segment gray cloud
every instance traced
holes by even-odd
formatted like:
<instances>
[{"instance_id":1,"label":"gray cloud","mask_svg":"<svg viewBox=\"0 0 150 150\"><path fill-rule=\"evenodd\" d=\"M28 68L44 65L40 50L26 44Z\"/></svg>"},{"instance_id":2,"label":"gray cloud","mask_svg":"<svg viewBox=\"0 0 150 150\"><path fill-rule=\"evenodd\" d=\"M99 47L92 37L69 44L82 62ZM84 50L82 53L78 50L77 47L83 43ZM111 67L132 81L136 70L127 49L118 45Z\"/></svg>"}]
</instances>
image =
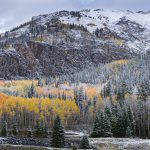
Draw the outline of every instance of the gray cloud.
<instances>
[{"instance_id":1,"label":"gray cloud","mask_svg":"<svg viewBox=\"0 0 150 150\"><path fill-rule=\"evenodd\" d=\"M143 10L147 11L149 10L150 2L149 0L0 0L0 32L3 32L12 28L26 21L30 20L31 17L36 15L54 12L54 11L65 10L77 10L89 8L99 8L110 9L129 10Z\"/></svg>"}]
</instances>

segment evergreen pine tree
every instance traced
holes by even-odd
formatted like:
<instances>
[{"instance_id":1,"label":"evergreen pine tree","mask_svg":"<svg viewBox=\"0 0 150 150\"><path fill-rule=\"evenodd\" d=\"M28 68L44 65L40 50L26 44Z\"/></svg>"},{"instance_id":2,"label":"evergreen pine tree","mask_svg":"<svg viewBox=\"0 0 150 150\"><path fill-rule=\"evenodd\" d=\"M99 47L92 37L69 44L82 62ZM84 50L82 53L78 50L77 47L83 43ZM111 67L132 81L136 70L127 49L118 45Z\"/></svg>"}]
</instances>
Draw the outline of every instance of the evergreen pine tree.
<instances>
[{"instance_id":1,"label":"evergreen pine tree","mask_svg":"<svg viewBox=\"0 0 150 150\"><path fill-rule=\"evenodd\" d=\"M106 97L106 87L105 85L101 91L101 95L103 99L104 98Z\"/></svg>"},{"instance_id":2,"label":"evergreen pine tree","mask_svg":"<svg viewBox=\"0 0 150 150\"><path fill-rule=\"evenodd\" d=\"M125 124L124 126L124 117L122 112L119 112L117 117L117 121L115 131L116 133L115 134L116 136L121 138L124 137L125 137L126 128L124 128Z\"/></svg>"},{"instance_id":3,"label":"evergreen pine tree","mask_svg":"<svg viewBox=\"0 0 150 150\"><path fill-rule=\"evenodd\" d=\"M110 137L112 136L111 129L111 125L109 120L107 116L107 115L102 112L99 112L99 113L96 117L93 130L91 134L91 137L95 137L93 138L100 137Z\"/></svg>"},{"instance_id":4,"label":"evergreen pine tree","mask_svg":"<svg viewBox=\"0 0 150 150\"><path fill-rule=\"evenodd\" d=\"M142 83L139 88L138 91L138 100L140 100L144 102L146 102L148 100L148 96L147 89L144 83Z\"/></svg>"},{"instance_id":5,"label":"evergreen pine tree","mask_svg":"<svg viewBox=\"0 0 150 150\"><path fill-rule=\"evenodd\" d=\"M86 100L87 102L88 98L86 91L84 94L84 100ZM96 98L95 96L94 99Z\"/></svg>"},{"instance_id":6,"label":"evergreen pine tree","mask_svg":"<svg viewBox=\"0 0 150 150\"><path fill-rule=\"evenodd\" d=\"M95 138L100 137L101 128L100 125L98 114L97 114L95 119L94 126L93 130L91 134L91 137Z\"/></svg>"},{"instance_id":7,"label":"evergreen pine tree","mask_svg":"<svg viewBox=\"0 0 150 150\"><path fill-rule=\"evenodd\" d=\"M123 121L125 131L128 126L131 127L131 123L130 122L128 113L125 108L121 111L123 111L123 118L124 120Z\"/></svg>"},{"instance_id":8,"label":"evergreen pine tree","mask_svg":"<svg viewBox=\"0 0 150 150\"><path fill-rule=\"evenodd\" d=\"M112 105L111 112L111 129L113 136L116 136L117 134L117 122L118 110L118 106L116 105ZM106 112L106 114L107 114L107 113Z\"/></svg>"},{"instance_id":9,"label":"evergreen pine tree","mask_svg":"<svg viewBox=\"0 0 150 150\"><path fill-rule=\"evenodd\" d=\"M119 89L117 93L117 98L116 96L117 103L118 101L120 105L123 106L125 99L125 92L123 87L119 88Z\"/></svg>"},{"instance_id":10,"label":"evergreen pine tree","mask_svg":"<svg viewBox=\"0 0 150 150\"><path fill-rule=\"evenodd\" d=\"M42 87L43 85L42 79L40 77L38 80L38 86Z\"/></svg>"},{"instance_id":11,"label":"evergreen pine tree","mask_svg":"<svg viewBox=\"0 0 150 150\"><path fill-rule=\"evenodd\" d=\"M128 126L126 130L126 137L128 138L132 137L132 131L130 127Z\"/></svg>"},{"instance_id":12,"label":"evergreen pine tree","mask_svg":"<svg viewBox=\"0 0 150 150\"><path fill-rule=\"evenodd\" d=\"M107 116L107 115L104 114L103 116L103 120L104 132L104 137L111 137L112 136L111 127L110 121Z\"/></svg>"},{"instance_id":13,"label":"evergreen pine tree","mask_svg":"<svg viewBox=\"0 0 150 150\"><path fill-rule=\"evenodd\" d=\"M54 98L54 97L50 92L48 96L48 97L50 100Z\"/></svg>"},{"instance_id":14,"label":"evergreen pine tree","mask_svg":"<svg viewBox=\"0 0 150 150\"><path fill-rule=\"evenodd\" d=\"M30 88L28 93L28 97L31 98L36 96L36 93L33 81L32 84Z\"/></svg>"},{"instance_id":15,"label":"evergreen pine tree","mask_svg":"<svg viewBox=\"0 0 150 150\"><path fill-rule=\"evenodd\" d=\"M145 90L148 96L150 96L150 81L148 80L144 82L145 88Z\"/></svg>"},{"instance_id":16,"label":"evergreen pine tree","mask_svg":"<svg viewBox=\"0 0 150 150\"><path fill-rule=\"evenodd\" d=\"M113 114L112 116L111 125L111 131L113 136L116 136L117 134L117 119L116 115Z\"/></svg>"},{"instance_id":17,"label":"evergreen pine tree","mask_svg":"<svg viewBox=\"0 0 150 150\"><path fill-rule=\"evenodd\" d=\"M53 129L52 138L51 146L53 147L60 148L64 148L65 146L65 140L64 131L62 126L60 117L58 115L55 120Z\"/></svg>"},{"instance_id":18,"label":"evergreen pine tree","mask_svg":"<svg viewBox=\"0 0 150 150\"><path fill-rule=\"evenodd\" d=\"M77 150L77 147L74 145L72 148L72 150Z\"/></svg>"},{"instance_id":19,"label":"evergreen pine tree","mask_svg":"<svg viewBox=\"0 0 150 150\"><path fill-rule=\"evenodd\" d=\"M96 108L96 104L98 100L98 97L96 96L94 96L93 100L93 104L94 108Z\"/></svg>"},{"instance_id":20,"label":"evergreen pine tree","mask_svg":"<svg viewBox=\"0 0 150 150\"><path fill-rule=\"evenodd\" d=\"M33 133L31 128L30 127L27 131L27 137L32 138L33 137Z\"/></svg>"},{"instance_id":21,"label":"evergreen pine tree","mask_svg":"<svg viewBox=\"0 0 150 150\"><path fill-rule=\"evenodd\" d=\"M78 91L75 87L74 89L74 99L77 106L78 106Z\"/></svg>"},{"instance_id":22,"label":"evergreen pine tree","mask_svg":"<svg viewBox=\"0 0 150 150\"><path fill-rule=\"evenodd\" d=\"M46 124L45 124L42 129L42 134L45 139L48 135L47 127Z\"/></svg>"},{"instance_id":23,"label":"evergreen pine tree","mask_svg":"<svg viewBox=\"0 0 150 150\"><path fill-rule=\"evenodd\" d=\"M15 136L18 134L17 125L15 124L13 124L12 134Z\"/></svg>"},{"instance_id":24,"label":"evergreen pine tree","mask_svg":"<svg viewBox=\"0 0 150 150\"><path fill-rule=\"evenodd\" d=\"M109 82L106 86L105 91L105 95L104 93L105 97L112 95L111 94L111 86Z\"/></svg>"},{"instance_id":25,"label":"evergreen pine tree","mask_svg":"<svg viewBox=\"0 0 150 150\"><path fill-rule=\"evenodd\" d=\"M50 83L50 78L46 78L45 81L45 85L49 85Z\"/></svg>"},{"instance_id":26,"label":"evergreen pine tree","mask_svg":"<svg viewBox=\"0 0 150 150\"><path fill-rule=\"evenodd\" d=\"M99 36L99 31L98 27L95 31L95 34L98 38Z\"/></svg>"},{"instance_id":27,"label":"evergreen pine tree","mask_svg":"<svg viewBox=\"0 0 150 150\"><path fill-rule=\"evenodd\" d=\"M125 94L127 93L128 89L126 83L124 81L121 83L121 87L123 98L124 101L125 99Z\"/></svg>"},{"instance_id":28,"label":"evergreen pine tree","mask_svg":"<svg viewBox=\"0 0 150 150\"><path fill-rule=\"evenodd\" d=\"M90 146L89 141L87 136L83 136L82 140L81 141L80 148L83 149L90 149Z\"/></svg>"},{"instance_id":29,"label":"evergreen pine tree","mask_svg":"<svg viewBox=\"0 0 150 150\"><path fill-rule=\"evenodd\" d=\"M64 90L62 94L62 99L65 100L67 99L67 97L65 93L64 94Z\"/></svg>"},{"instance_id":30,"label":"evergreen pine tree","mask_svg":"<svg viewBox=\"0 0 150 150\"><path fill-rule=\"evenodd\" d=\"M109 107L107 105L105 108L105 113L107 116L110 122L111 122L112 118L112 113Z\"/></svg>"},{"instance_id":31,"label":"evergreen pine tree","mask_svg":"<svg viewBox=\"0 0 150 150\"><path fill-rule=\"evenodd\" d=\"M41 137L42 135L41 131L42 133L42 129L39 121L38 119L36 122L35 133L36 138L37 137Z\"/></svg>"},{"instance_id":32,"label":"evergreen pine tree","mask_svg":"<svg viewBox=\"0 0 150 150\"><path fill-rule=\"evenodd\" d=\"M5 126L7 126L5 122L2 126L1 132L1 136L4 137L8 136L7 135L7 127Z\"/></svg>"},{"instance_id":33,"label":"evergreen pine tree","mask_svg":"<svg viewBox=\"0 0 150 150\"><path fill-rule=\"evenodd\" d=\"M84 95L83 89L82 86L79 90L78 100L76 101L78 101L78 105L81 111L83 107Z\"/></svg>"},{"instance_id":34,"label":"evergreen pine tree","mask_svg":"<svg viewBox=\"0 0 150 150\"><path fill-rule=\"evenodd\" d=\"M100 112L99 123L100 130L99 134L100 132L99 137L105 137L105 122L104 113L102 112Z\"/></svg>"},{"instance_id":35,"label":"evergreen pine tree","mask_svg":"<svg viewBox=\"0 0 150 150\"><path fill-rule=\"evenodd\" d=\"M125 108L120 109L122 108L120 108L118 112L117 118L116 131L116 136L119 137L125 137L126 135L126 133L127 127L131 127L130 120L129 121L129 116Z\"/></svg>"},{"instance_id":36,"label":"evergreen pine tree","mask_svg":"<svg viewBox=\"0 0 150 150\"><path fill-rule=\"evenodd\" d=\"M133 136L135 132L135 124L133 114L131 110L130 106L128 106L127 111L129 118L130 124L130 128L131 130Z\"/></svg>"}]
</instances>

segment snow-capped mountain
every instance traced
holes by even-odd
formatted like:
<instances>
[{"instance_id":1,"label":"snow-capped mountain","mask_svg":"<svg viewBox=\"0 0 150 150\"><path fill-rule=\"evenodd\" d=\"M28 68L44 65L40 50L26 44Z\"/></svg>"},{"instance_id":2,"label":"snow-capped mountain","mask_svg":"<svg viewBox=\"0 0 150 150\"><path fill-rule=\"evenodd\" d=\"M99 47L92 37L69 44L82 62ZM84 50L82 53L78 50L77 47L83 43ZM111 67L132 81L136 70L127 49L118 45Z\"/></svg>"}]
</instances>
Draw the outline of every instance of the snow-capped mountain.
<instances>
[{"instance_id":1,"label":"snow-capped mountain","mask_svg":"<svg viewBox=\"0 0 150 150\"><path fill-rule=\"evenodd\" d=\"M103 29L106 27L108 28L122 38L125 43L132 49L135 51L140 52L145 52L150 49L150 12L136 12L136 13L129 11L118 11L102 10L98 9L96 10L85 10L80 12L81 18L79 19L71 15L60 17L61 22L71 24L82 25L87 28L90 33L94 33L97 28L99 29Z\"/></svg>"},{"instance_id":2,"label":"snow-capped mountain","mask_svg":"<svg viewBox=\"0 0 150 150\"><path fill-rule=\"evenodd\" d=\"M150 12L145 12L141 11L137 12L127 11L115 11L107 10L97 9L95 10L83 10L78 12L74 12L62 11L50 14L44 15L40 15L32 18L32 21L34 21L39 25L45 25L45 27L48 22L55 21L53 20L58 19L61 23L68 24L82 25L86 28L87 28L90 33L95 33L96 29L103 29L107 28L112 32L114 32L123 39L123 42L128 45L130 49L140 52L145 52L150 49L150 20ZM21 27L18 31L18 33L21 33L30 32L29 25L25 25L27 26Z\"/></svg>"},{"instance_id":3,"label":"snow-capped mountain","mask_svg":"<svg viewBox=\"0 0 150 150\"><path fill-rule=\"evenodd\" d=\"M0 40L0 49L4 49L0 53L0 63L5 64L9 69L11 64L15 70L11 69L5 70L5 67L1 67L0 74L1 77L7 77L19 75L20 76L28 76L32 74L37 74L41 73L47 76L50 75L58 75L62 73L70 73L75 70L79 70L87 67L91 65L97 65L100 63L109 62L113 60L124 59L128 59L136 56L140 54L144 54L150 51L150 12L145 12L141 11L137 12L125 11L114 11L98 9L94 10L70 11L61 11L49 14L36 16L32 18L32 20L13 29L12 30L1 35ZM10 62L7 60L11 60Z\"/></svg>"}]
</instances>

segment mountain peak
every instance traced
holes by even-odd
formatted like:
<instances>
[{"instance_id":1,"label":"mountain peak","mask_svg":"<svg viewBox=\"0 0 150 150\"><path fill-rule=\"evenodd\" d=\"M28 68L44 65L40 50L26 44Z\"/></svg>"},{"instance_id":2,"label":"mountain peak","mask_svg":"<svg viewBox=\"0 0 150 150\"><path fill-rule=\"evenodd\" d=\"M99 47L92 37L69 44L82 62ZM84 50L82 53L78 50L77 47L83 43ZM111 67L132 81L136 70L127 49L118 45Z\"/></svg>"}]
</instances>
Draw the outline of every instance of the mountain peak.
<instances>
[{"instance_id":1,"label":"mountain peak","mask_svg":"<svg viewBox=\"0 0 150 150\"><path fill-rule=\"evenodd\" d=\"M41 73L47 76L50 75L59 75L64 73L73 72L73 70L80 70L88 66L97 65L101 63L109 62L114 60L123 59L129 59L147 53L150 49L150 15L148 12L147 14L139 12L123 11L112 10L92 9L86 9L88 10L74 11L61 11L32 17L31 21L25 23L21 25L2 35L0 39L0 49L10 49L11 46L15 50L12 54L4 53L4 55L0 52L0 56L4 56L8 55L7 57L3 57L3 60L7 58L12 57L13 60L18 60L13 62L19 66L18 74L24 76L28 76L32 73L37 74ZM24 63L20 63L22 59Z\"/></svg>"}]
</instances>

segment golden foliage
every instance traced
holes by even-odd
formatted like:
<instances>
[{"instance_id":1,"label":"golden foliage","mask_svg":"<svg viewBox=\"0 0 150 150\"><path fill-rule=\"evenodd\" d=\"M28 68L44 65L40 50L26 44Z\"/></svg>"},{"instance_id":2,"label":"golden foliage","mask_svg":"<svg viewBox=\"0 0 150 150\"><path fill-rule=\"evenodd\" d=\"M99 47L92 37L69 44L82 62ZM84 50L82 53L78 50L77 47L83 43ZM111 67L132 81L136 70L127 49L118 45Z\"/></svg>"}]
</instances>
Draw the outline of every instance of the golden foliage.
<instances>
[{"instance_id":1,"label":"golden foliage","mask_svg":"<svg viewBox=\"0 0 150 150\"><path fill-rule=\"evenodd\" d=\"M97 95L98 92L96 88L92 86L87 86L86 89L87 96L91 98Z\"/></svg>"},{"instance_id":2,"label":"golden foliage","mask_svg":"<svg viewBox=\"0 0 150 150\"><path fill-rule=\"evenodd\" d=\"M113 62L108 64L107 66L109 67L113 67L117 65L124 65L128 64L129 60L123 59L125 60L121 60L113 61Z\"/></svg>"},{"instance_id":3,"label":"golden foliage","mask_svg":"<svg viewBox=\"0 0 150 150\"><path fill-rule=\"evenodd\" d=\"M18 112L22 112L23 113L24 111L29 113L30 114L35 114L39 119L43 120L47 117L52 118L56 115L59 115L63 121L67 122L71 116L78 116L79 114L79 110L77 106L73 100L62 100L58 99L50 100L49 98L43 99L34 98L30 99L20 97L8 96L4 94L0 94L0 117L7 113L8 115L12 116L16 116Z\"/></svg>"},{"instance_id":4,"label":"golden foliage","mask_svg":"<svg viewBox=\"0 0 150 150\"><path fill-rule=\"evenodd\" d=\"M122 46L124 44L124 40L118 39L115 38L114 41L117 45Z\"/></svg>"}]
</instances>

